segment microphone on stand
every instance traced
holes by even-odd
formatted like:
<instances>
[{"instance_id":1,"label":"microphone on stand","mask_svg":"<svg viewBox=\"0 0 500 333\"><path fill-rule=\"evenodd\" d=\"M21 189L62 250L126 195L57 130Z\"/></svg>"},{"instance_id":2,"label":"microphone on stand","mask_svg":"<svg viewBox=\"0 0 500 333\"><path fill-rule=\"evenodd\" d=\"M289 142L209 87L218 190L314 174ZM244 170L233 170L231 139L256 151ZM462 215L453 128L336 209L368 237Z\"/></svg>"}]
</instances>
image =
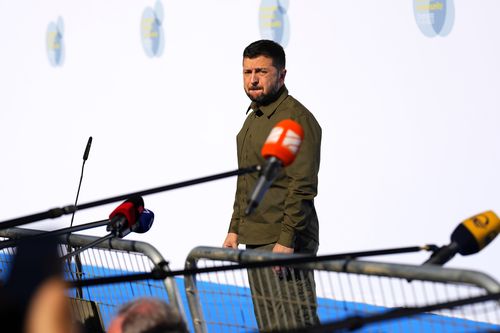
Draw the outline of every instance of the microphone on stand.
<instances>
[{"instance_id":1,"label":"microphone on stand","mask_svg":"<svg viewBox=\"0 0 500 333\"><path fill-rule=\"evenodd\" d=\"M132 224L131 230L136 233L144 233L150 230L154 221L154 214L151 210L145 209L144 210L140 215L138 221L133 226Z\"/></svg>"},{"instance_id":2,"label":"microphone on stand","mask_svg":"<svg viewBox=\"0 0 500 333\"><path fill-rule=\"evenodd\" d=\"M82 182L84 171L84 167L89 155L90 150L92 142L92 137L90 136L87 143L83 156L83 160L80 178L76 196L74 206L77 206L79 195L80 190ZM76 211L75 209L72 213L71 221L70 223L70 227L72 227Z\"/></svg>"},{"instance_id":3,"label":"microphone on stand","mask_svg":"<svg viewBox=\"0 0 500 333\"><path fill-rule=\"evenodd\" d=\"M90 136L87 143L86 148L84 152L83 159L85 162L88 158L92 142L92 137Z\"/></svg>"},{"instance_id":4,"label":"microphone on stand","mask_svg":"<svg viewBox=\"0 0 500 333\"><path fill-rule=\"evenodd\" d=\"M259 204L267 191L274 181L280 170L293 162L299 149L304 137L303 129L300 124L290 119L286 119L279 122L271 131L262 148L261 154L267 161L255 186L250 196L249 202L245 211L245 215L251 214Z\"/></svg>"},{"instance_id":5,"label":"microphone on stand","mask_svg":"<svg viewBox=\"0 0 500 333\"><path fill-rule=\"evenodd\" d=\"M107 226L106 230L116 234L116 236L122 238L131 231L134 226L138 223L140 215L144 210L144 199L140 196L133 196L118 206L109 216L110 222Z\"/></svg>"},{"instance_id":6,"label":"microphone on stand","mask_svg":"<svg viewBox=\"0 0 500 333\"><path fill-rule=\"evenodd\" d=\"M132 232L137 233L144 233L148 231L151 227L153 223L154 219L154 214L151 210L145 209L139 216L136 222L129 226L125 226L118 231L116 230L114 231L115 237L122 238L126 236Z\"/></svg>"},{"instance_id":7,"label":"microphone on stand","mask_svg":"<svg viewBox=\"0 0 500 333\"><path fill-rule=\"evenodd\" d=\"M56 238L57 236L68 235L75 232L86 230L98 227L105 226L111 230L111 219L105 219L103 220L76 225L78 226L48 231L33 231L33 234L17 239L12 239L0 241L0 250L9 247L15 247L20 242L26 241L27 242L50 237ZM154 220L154 213L148 209L144 209L136 222L131 225L130 230L131 232L144 233L150 229ZM122 205L118 207L122 209ZM122 235L125 231L123 229ZM116 220L112 222L116 223Z\"/></svg>"},{"instance_id":8,"label":"microphone on stand","mask_svg":"<svg viewBox=\"0 0 500 333\"><path fill-rule=\"evenodd\" d=\"M83 178L85 164L88 158L92 142L92 136L90 136L87 143L83 156L83 160L80 178L74 205L76 208L78 201L79 195ZM80 279L81 274L82 270L82 266L81 261L79 256L75 256L75 272L77 279ZM73 225L74 217L77 210L73 210L70 223L70 229ZM71 261L70 258L67 262L68 269L70 274L74 274L71 268ZM84 292L80 289L76 289L77 297L81 298ZM69 253L72 249L68 241L68 244L66 248ZM68 233L67 237L69 237L71 233Z\"/></svg>"},{"instance_id":9,"label":"microphone on stand","mask_svg":"<svg viewBox=\"0 0 500 333\"><path fill-rule=\"evenodd\" d=\"M468 255L476 253L480 251L485 247L497 236L500 231L500 220L496 214L492 211L487 211L476 215L464 221L456 227L451 236L451 240L450 244L443 246L433 253L429 259L422 264L425 265L429 264L438 265L443 265L454 257L456 253L460 253L462 255Z\"/></svg>"},{"instance_id":10,"label":"microphone on stand","mask_svg":"<svg viewBox=\"0 0 500 333\"><path fill-rule=\"evenodd\" d=\"M142 227L141 224L141 217L145 210L143 198L139 196L133 196L118 206L109 216L110 220L105 230L110 231L108 235L101 237L90 243L76 250L61 257L62 260L65 260L72 256L74 256L104 241L114 238L122 238L124 237L136 229L140 229L142 232L146 232L152 226L154 215L149 209L143 218Z\"/></svg>"}]
</instances>

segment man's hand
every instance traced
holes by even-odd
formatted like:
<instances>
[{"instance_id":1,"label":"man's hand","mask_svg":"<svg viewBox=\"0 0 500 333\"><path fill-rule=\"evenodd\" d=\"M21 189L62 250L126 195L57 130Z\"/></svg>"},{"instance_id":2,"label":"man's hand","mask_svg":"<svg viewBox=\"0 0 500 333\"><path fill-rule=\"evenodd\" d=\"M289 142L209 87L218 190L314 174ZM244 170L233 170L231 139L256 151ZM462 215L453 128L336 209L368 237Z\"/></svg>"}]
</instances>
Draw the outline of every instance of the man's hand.
<instances>
[{"instance_id":1,"label":"man's hand","mask_svg":"<svg viewBox=\"0 0 500 333\"><path fill-rule=\"evenodd\" d=\"M294 248L287 247L280 244L276 243L272 251L274 253L293 254L294 252ZM276 273L277 273L280 278L285 277L286 277L287 271L286 267L278 266L273 266L272 270Z\"/></svg>"},{"instance_id":2,"label":"man's hand","mask_svg":"<svg viewBox=\"0 0 500 333\"><path fill-rule=\"evenodd\" d=\"M229 232L231 233L228 233L224 242L223 245L224 248L232 248L237 249L238 247L238 234Z\"/></svg>"},{"instance_id":3,"label":"man's hand","mask_svg":"<svg viewBox=\"0 0 500 333\"><path fill-rule=\"evenodd\" d=\"M279 253L290 254L294 253L294 248L287 247L280 244L276 243L274 247L273 248L272 252L275 253Z\"/></svg>"}]
</instances>

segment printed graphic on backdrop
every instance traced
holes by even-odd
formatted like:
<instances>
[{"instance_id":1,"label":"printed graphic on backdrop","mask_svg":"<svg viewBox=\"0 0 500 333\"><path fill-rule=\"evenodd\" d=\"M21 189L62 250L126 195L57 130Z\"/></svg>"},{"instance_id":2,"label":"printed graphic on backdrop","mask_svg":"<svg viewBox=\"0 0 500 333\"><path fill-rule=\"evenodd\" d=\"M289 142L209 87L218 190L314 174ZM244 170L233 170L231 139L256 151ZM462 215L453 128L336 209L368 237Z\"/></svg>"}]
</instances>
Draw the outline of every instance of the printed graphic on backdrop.
<instances>
[{"instance_id":1,"label":"printed graphic on backdrop","mask_svg":"<svg viewBox=\"0 0 500 333\"><path fill-rule=\"evenodd\" d=\"M164 18L164 13L163 6L159 0L158 0L153 8L151 7L146 7L143 12L141 20L141 28L140 30L142 45L146 55L152 58L161 56L164 48L164 35L162 23Z\"/></svg>"},{"instance_id":2,"label":"printed graphic on backdrop","mask_svg":"<svg viewBox=\"0 0 500 333\"><path fill-rule=\"evenodd\" d=\"M287 12L289 5L289 0L262 0L259 10L259 26L261 38L275 41L284 47L286 47L288 43L290 31L290 25Z\"/></svg>"},{"instance_id":3,"label":"printed graphic on backdrop","mask_svg":"<svg viewBox=\"0 0 500 333\"><path fill-rule=\"evenodd\" d=\"M454 7L453 0L413 0L414 13L417 25L424 35L428 37L443 36L447 36L451 31L454 21Z\"/></svg>"},{"instance_id":4,"label":"printed graphic on backdrop","mask_svg":"<svg viewBox=\"0 0 500 333\"><path fill-rule=\"evenodd\" d=\"M65 56L64 33L64 23L62 18L59 16L56 22L50 22L47 29L46 38L47 55L50 63L53 67L63 66Z\"/></svg>"}]
</instances>

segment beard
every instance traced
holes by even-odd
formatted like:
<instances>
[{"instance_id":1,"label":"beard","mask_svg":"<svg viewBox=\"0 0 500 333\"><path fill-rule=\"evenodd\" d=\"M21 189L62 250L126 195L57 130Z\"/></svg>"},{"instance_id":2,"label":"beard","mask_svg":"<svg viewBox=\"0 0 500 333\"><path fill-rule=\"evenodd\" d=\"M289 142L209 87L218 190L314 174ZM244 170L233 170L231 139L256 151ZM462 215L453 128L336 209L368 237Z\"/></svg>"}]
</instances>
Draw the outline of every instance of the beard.
<instances>
[{"instance_id":1,"label":"beard","mask_svg":"<svg viewBox=\"0 0 500 333\"><path fill-rule=\"evenodd\" d=\"M280 87L277 85L275 85L272 90L272 91L266 94L263 93L257 96L252 96L247 90L246 93L247 95L251 101L256 103L259 105L267 105L273 102L278 98L280 90ZM260 87L255 87L256 88L255 90ZM249 90L252 91L252 89Z\"/></svg>"}]
</instances>

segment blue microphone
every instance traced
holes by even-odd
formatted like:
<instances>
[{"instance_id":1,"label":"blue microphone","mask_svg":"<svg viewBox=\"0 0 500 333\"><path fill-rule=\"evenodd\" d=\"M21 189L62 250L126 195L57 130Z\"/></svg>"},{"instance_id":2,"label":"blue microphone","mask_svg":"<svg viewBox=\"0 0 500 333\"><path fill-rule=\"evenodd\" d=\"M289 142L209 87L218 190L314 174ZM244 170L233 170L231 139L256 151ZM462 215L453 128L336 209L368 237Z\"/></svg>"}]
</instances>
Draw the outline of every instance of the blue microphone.
<instances>
[{"instance_id":1,"label":"blue microphone","mask_svg":"<svg viewBox=\"0 0 500 333\"><path fill-rule=\"evenodd\" d=\"M153 223L154 219L154 214L151 210L145 209L144 209L142 213L141 213L137 222L133 226L132 231L138 233L144 233L148 231L151 227Z\"/></svg>"}]
</instances>

